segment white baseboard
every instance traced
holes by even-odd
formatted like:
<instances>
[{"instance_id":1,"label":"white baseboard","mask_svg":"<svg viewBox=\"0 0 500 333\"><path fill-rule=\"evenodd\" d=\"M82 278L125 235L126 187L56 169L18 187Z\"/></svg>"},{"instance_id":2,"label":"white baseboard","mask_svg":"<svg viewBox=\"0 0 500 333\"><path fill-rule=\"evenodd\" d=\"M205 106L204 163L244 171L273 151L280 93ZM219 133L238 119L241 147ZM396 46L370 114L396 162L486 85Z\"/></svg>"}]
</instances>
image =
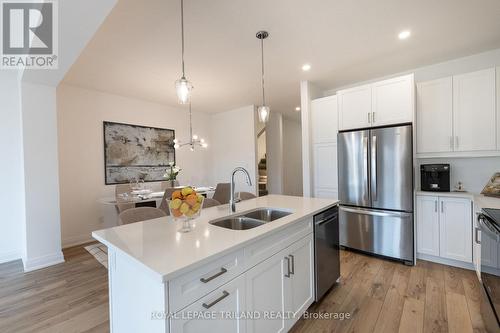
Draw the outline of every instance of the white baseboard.
<instances>
[{"instance_id":1,"label":"white baseboard","mask_svg":"<svg viewBox=\"0 0 500 333\"><path fill-rule=\"evenodd\" d=\"M36 270L64 262L64 257L62 251L59 252L35 258L29 259L23 259L24 271L28 272Z\"/></svg>"},{"instance_id":2,"label":"white baseboard","mask_svg":"<svg viewBox=\"0 0 500 333\"><path fill-rule=\"evenodd\" d=\"M62 239L62 245L63 249L66 248L75 246L95 241L97 241L93 238L92 238L91 234L84 234L82 235L81 235L69 237Z\"/></svg>"},{"instance_id":3,"label":"white baseboard","mask_svg":"<svg viewBox=\"0 0 500 333\"><path fill-rule=\"evenodd\" d=\"M10 252L6 252L0 253L0 264L12 261L21 259L22 257L22 255L20 251L8 251Z\"/></svg>"},{"instance_id":4,"label":"white baseboard","mask_svg":"<svg viewBox=\"0 0 500 333\"><path fill-rule=\"evenodd\" d=\"M445 265L457 267L466 269L471 270L475 270L473 263L464 262L456 260L439 257L420 253L417 253L417 259L420 259L437 263Z\"/></svg>"}]
</instances>

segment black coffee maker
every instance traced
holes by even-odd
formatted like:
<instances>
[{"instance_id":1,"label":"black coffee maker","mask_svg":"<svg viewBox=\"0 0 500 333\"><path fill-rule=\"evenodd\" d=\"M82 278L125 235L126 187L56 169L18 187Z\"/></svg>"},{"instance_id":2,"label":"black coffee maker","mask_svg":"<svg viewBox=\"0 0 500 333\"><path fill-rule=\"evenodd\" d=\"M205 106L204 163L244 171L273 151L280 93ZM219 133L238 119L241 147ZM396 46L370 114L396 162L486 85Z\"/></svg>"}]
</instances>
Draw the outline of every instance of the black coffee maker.
<instances>
[{"instance_id":1,"label":"black coffee maker","mask_svg":"<svg viewBox=\"0 0 500 333\"><path fill-rule=\"evenodd\" d=\"M421 187L422 191L448 192L450 191L450 164L424 164L420 166L421 180Z\"/></svg>"}]
</instances>

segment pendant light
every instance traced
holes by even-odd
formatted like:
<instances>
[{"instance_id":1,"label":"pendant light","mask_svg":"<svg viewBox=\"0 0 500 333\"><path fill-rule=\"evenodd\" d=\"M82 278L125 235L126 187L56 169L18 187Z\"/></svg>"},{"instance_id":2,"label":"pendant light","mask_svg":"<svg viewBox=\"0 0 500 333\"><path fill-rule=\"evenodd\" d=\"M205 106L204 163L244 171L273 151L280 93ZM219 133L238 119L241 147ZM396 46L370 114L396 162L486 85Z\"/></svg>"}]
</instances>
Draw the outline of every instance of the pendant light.
<instances>
[{"instance_id":1,"label":"pendant light","mask_svg":"<svg viewBox=\"0 0 500 333\"><path fill-rule=\"evenodd\" d=\"M199 138L195 133L193 136L192 123L192 114L191 103L189 103L189 133L190 137L189 141L185 143L181 143L178 139L174 139L174 149L180 149L180 148L185 146L189 146L191 151L194 151L196 146L200 146L207 149L208 145L203 138Z\"/></svg>"},{"instance_id":2,"label":"pendant light","mask_svg":"<svg viewBox=\"0 0 500 333\"><path fill-rule=\"evenodd\" d=\"M182 50L181 54L182 60L182 77L175 82L175 86L177 94L179 104L188 104L190 100L191 91L193 88L192 84L187 80L185 76L184 53L184 9L183 0L181 0L181 46Z\"/></svg>"},{"instance_id":3,"label":"pendant light","mask_svg":"<svg viewBox=\"0 0 500 333\"><path fill-rule=\"evenodd\" d=\"M256 36L261 42L261 64L262 72L261 70L262 78L262 105L258 107L257 111L258 113L259 121L263 123L264 123L268 122L270 114L270 110L269 106L266 105L265 95L264 74L264 47L263 43L265 38L266 39L269 35L270 34L266 31L261 31L257 32Z\"/></svg>"}]
</instances>

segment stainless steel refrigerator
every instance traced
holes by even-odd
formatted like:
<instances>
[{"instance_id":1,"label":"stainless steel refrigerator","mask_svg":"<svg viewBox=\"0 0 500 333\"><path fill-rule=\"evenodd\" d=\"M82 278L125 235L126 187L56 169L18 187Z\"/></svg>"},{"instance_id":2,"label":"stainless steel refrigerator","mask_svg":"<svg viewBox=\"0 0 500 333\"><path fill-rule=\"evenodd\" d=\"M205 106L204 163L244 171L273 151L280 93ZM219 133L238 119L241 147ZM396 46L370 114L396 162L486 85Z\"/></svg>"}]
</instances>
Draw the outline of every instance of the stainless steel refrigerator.
<instances>
[{"instance_id":1,"label":"stainless steel refrigerator","mask_svg":"<svg viewBox=\"0 0 500 333\"><path fill-rule=\"evenodd\" d=\"M402 260L409 265L414 263L413 187L413 162L412 125L407 125L342 132L338 133L339 195L341 205L339 213L340 237L340 242L342 246Z\"/></svg>"}]
</instances>

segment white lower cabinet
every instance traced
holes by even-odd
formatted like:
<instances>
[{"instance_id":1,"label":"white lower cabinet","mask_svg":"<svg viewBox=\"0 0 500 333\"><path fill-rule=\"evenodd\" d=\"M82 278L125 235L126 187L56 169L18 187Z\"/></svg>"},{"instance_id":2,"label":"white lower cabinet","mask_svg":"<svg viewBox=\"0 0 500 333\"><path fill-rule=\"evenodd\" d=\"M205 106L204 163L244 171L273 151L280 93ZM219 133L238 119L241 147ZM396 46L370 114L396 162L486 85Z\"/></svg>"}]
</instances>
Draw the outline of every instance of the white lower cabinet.
<instances>
[{"instance_id":1,"label":"white lower cabinet","mask_svg":"<svg viewBox=\"0 0 500 333\"><path fill-rule=\"evenodd\" d=\"M470 199L453 197L421 195L417 195L416 205L417 203L417 253L423 254L470 263L472 263L472 202Z\"/></svg>"},{"instance_id":2,"label":"white lower cabinet","mask_svg":"<svg viewBox=\"0 0 500 333\"><path fill-rule=\"evenodd\" d=\"M245 279L243 274L231 281L177 313L171 323L171 333L197 333L201 332L220 333L241 333L245 332L245 322L239 314L245 312Z\"/></svg>"},{"instance_id":3,"label":"white lower cabinet","mask_svg":"<svg viewBox=\"0 0 500 333\"><path fill-rule=\"evenodd\" d=\"M247 277L246 291L247 311L251 313L258 313L260 317L252 320L247 320L247 332L258 333L273 332L287 332L312 303L314 299L313 278L313 248L312 235L309 235L250 270L246 273Z\"/></svg>"}]
</instances>

